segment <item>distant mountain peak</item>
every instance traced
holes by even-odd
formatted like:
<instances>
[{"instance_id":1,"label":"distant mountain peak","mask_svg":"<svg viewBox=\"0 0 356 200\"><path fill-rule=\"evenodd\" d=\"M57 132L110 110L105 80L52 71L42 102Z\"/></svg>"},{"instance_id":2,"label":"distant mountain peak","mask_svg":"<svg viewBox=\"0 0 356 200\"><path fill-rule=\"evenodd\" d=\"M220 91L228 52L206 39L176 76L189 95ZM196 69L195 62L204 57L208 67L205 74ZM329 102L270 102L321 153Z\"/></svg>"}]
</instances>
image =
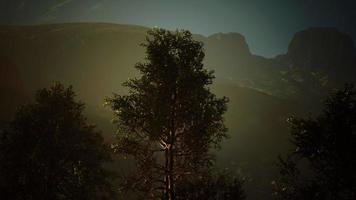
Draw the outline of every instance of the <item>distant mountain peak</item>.
<instances>
[{"instance_id":1,"label":"distant mountain peak","mask_svg":"<svg viewBox=\"0 0 356 200\"><path fill-rule=\"evenodd\" d=\"M318 27L316 28L310 28L296 33L290 43L287 55L288 58L294 66L303 69L312 70L319 70L324 71L327 73L333 73L336 69L339 71L349 72L355 68L356 60L356 51L351 36L342 32L335 28L325 27Z\"/></svg>"},{"instance_id":2,"label":"distant mountain peak","mask_svg":"<svg viewBox=\"0 0 356 200\"><path fill-rule=\"evenodd\" d=\"M219 32L221 33L216 33L212 35L210 35L207 39L207 46L219 44L219 46L225 50L227 50L232 53L236 55L243 55L241 56L247 55L251 55L249 47L244 36L239 33L232 32L228 33L223 33Z\"/></svg>"},{"instance_id":3,"label":"distant mountain peak","mask_svg":"<svg viewBox=\"0 0 356 200\"><path fill-rule=\"evenodd\" d=\"M210 39L215 39L219 40L227 38L233 38L237 40L244 40L245 42L245 38L242 34L235 32L230 32L226 33L220 32L219 33L215 33L207 37Z\"/></svg>"}]
</instances>

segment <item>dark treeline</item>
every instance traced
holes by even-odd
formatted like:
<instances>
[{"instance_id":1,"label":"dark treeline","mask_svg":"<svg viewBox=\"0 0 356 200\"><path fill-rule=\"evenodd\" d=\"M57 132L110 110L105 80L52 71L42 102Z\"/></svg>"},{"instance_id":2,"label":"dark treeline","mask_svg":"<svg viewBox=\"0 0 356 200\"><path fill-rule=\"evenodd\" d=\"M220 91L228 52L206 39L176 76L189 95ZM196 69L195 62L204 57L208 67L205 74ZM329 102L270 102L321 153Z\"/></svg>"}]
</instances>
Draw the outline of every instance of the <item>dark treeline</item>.
<instances>
[{"instance_id":1,"label":"dark treeline","mask_svg":"<svg viewBox=\"0 0 356 200\"><path fill-rule=\"evenodd\" d=\"M84 104L74 100L75 95L71 87L65 88L62 84L57 83L48 89L42 89L37 92L34 103L27 105L21 107L17 113L14 120L1 132L0 149L0 183L1 199L30 199L105 199L114 195L114 189L110 184L110 172L104 169L102 164L111 160L110 150L108 146L103 144L103 139L100 133L95 130L95 126L89 123L83 115Z\"/></svg>"},{"instance_id":2,"label":"dark treeline","mask_svg":"<svg viewBox=\"0 0 356 200\"><path fill-rule=\"evenodd\" d=\"M228 137L223 117L228 107L228 97L218 97L210 91L210 87L214 78L214 73L204 68L203 61L204 57L203 44L192 39L192 34L188 31L180 31L172 32L161 29L155 29L148 32L146 41L143 45L146 49L146 60L135 66L140 73L140 77L129 80L122 84L129 89L127 94L115 94L106 100L106 104L114 113L114 123L117 127L114 141L109 144L105 143L101 134L86 118L83 113L85 105L75 99L75 94L71 86L67 88L59 82L46 89L41 89L36 93L34 102L20 107L12 121L0 128L0 199L28 200L47 199L150 199L173 200L241 200L246 198L243 188L244 178L231 172L216 169L214 156L211 150L219 148L222 141ZM352 86L347 86L343 89L333 94L326 100L323 112L316 118L301 119L292 117L288 120L291 126L291 141L296 148L286 155L276 159L281 174L272 182L275 189L271 193L275 199L286 199L349 200L356 199L356 173L354 169L356 162L356 104L355 91ZM133 163L134 171L124 176L118 176L112 168L112 163L128 162Z\"/></svg>"},{"instance_id":3,"label":"dark treeline","mask_svg":"<svg viewBox=\"0 0 356 200\"><path fill-rule=\"evenodd\" d=\"M286 158L279 158L280 176L275 183L275 194L278 199L300 200L304 199L323 200L349 200L356 199L356 172L355 168L356 164L356 100L354 86L347 85L344 89L339 91L327 98L322 113L316 118L299 119L294 117L289 119L292 131L292 136L291 140L296 149L289 153Z\"/></svg>"}]
</instances>

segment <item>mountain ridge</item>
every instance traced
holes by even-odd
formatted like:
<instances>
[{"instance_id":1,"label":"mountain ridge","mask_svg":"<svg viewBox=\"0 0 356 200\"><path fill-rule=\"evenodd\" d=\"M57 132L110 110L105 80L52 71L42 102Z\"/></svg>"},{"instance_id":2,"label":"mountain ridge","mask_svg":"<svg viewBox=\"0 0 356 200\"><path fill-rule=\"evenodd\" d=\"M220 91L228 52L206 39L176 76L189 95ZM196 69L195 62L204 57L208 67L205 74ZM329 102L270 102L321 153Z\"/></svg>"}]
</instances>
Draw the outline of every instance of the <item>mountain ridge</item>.
<instances>
[{"instance_id":1,"label":"mountain ridge","mask_svg":"<svg viewBox=\"0 0 356 200\"><path fill-rule=\"evenodd\" d=\"M220 163L246 163L242 170L255 179L246 185L250 199L260 199L270 194L269 181L275 172L272 164L277 156L288 148L288 128L285 122L285 118L292 114L302 115L307 112L317 112L321 100L325 93L340 84L337 79L333 80L333 74L327 74L322 71L316 72L309 66L300 66L286 54L273 58L267 58L252 54L243 35L236 33L218 33L207 37L200 35L194 35L195 39L204 43L206 57L203 63L210 69L215 70L216 80L212 87L213 92L220 96L226 96L231 97L226 117L231 139L225 143L217 158ZM112 137L115 128L109 123L112 116L111 112L101 106L105 97L111 96L113 92L121 94L127 92L120 84L128 79L138 75L134 68L135 63L144 61L145 50L139 45L144 41L148 28L136 26L101 23L71 23L62 24L31 26L0 26L0 57L9 61L12 65L4 65L3 76L14 77L14 81L20 76L23 89L31 97L38 88L48 87L53 81L60 81L67 85L73 85L78 97L86 103L88 118L98 123L106 138ZM1 90L2 93L10 97L7 103L23 97L17 95L17 88L9 90ZM15 65L19 74L5 69ZM352 75L349 66L339 68ZM334 33L334 38L345 37ZM258 191L253 188L265 188ZM15 85L8 81L10 85Z\"/></svg>"}]
</instances>

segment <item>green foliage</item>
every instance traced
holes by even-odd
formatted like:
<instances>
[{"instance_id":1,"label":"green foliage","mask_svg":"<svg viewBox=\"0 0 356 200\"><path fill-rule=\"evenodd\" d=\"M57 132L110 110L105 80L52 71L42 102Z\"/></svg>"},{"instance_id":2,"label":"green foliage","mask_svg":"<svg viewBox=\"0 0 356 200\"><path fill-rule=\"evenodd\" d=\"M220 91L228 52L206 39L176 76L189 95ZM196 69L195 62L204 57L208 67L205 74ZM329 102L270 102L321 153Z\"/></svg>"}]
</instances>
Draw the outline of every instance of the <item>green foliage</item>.
<instances>
[{"instance_id":1,"label":"green foliage","mask_svg":"<svg viewBox=\"0 0 356 200\"><path fill-rule=\"evenodd\" d=\"M42 89L37 92L34 103L27 105L21 107L13 120L7 129L2 132L0 146L0 181L1 199L17 199L21 200L42 199L97 199L99 198L108 199L114 194L110 184L110 173L103 168L103 163L111 160L109 149L103 143L103 139L100 133L95 130L95 126L88 123L82 113L85 105L74 100L75 95L71 87L65 88L62 84L57 83L48 89Z\"/></svg>"},{"instance_id":2,"label":"green foliage","mask_svg":"<svg viewBox=\"0 0 356 200\"><path fill-rule=\"evenodd\" d=\"M356 105L355 90L352 86L347 85L344 90L339 91L327 99L323 112L317 119L299 119L291 118L290 122L292 126L292 142L296 147L295 151L290 153L286 160L280 159L281 178L277 183L277 195L283 199L324 199L341 200L356 199L356 172L354 168L356 165Z\"/></svg>"},{"instance_id":3,"label":"green foliage","mask_svg":"<svg viewBox=\"0 0 356 200\"><path fill-rule=\"evenodd\" d=\"M142 191L146 198L165 195L165 198L173 199L175 183L196 176L206 170L211 165L212 157L209 153L210 148L218 147L221 140L226 137L226 129L223 118L226 109L227 97L218 98L210 91L209 87L214 77L212 72L203 68L203 61L204 55L202 43L193 40L190 31L181 31L171 32L160 28L149 31L144 46L146 50L146 62L137 64L136 68L142 73L139 78L129 80L123 84L130 90L128 95L115 95L106 101L115 113L118 127L117 143L115 149L117 153L128 155L136 161L137 173L133 176L127 179L126 187Z\"/></svg>"}]
</instances>

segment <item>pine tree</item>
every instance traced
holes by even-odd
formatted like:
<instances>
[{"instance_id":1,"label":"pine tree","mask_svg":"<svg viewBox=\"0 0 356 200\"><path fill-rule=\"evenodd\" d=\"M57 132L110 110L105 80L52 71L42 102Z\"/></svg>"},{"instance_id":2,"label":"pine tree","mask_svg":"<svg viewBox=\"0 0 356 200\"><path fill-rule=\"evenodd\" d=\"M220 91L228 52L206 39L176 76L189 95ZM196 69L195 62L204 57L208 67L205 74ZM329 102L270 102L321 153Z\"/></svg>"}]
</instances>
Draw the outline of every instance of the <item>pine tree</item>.
<instances>
[{"instance_id":1,"label":"pine tree","mask_svg":"<svg viewBox=\"0 0 356 200\"><path fill-rule=\"evenodd\" d=\"M132 157L136 164L136 174L126 179L126 186L141 191L145 198L159 198L171 200L175 199L175 188L178 183L202 177L212 163L212 155L208 152L213 148L218 147L221 140L226 137L226 128L224 124L223 115L226 111L227 97L217 98L209 89L214 77L213 72L205 69L203 65L204 52L202 43L194 40L190 31L180 31L172 32L162 29L154 29L149 31L144 46L146 50L146 62L139 63L135 66L141 73L140 77L128 81L123 84L130 90L127 95L115 95L107 100L115 114L118 127L117 142L114 146L115 152Z\"/></svg>"}]
</instances>

